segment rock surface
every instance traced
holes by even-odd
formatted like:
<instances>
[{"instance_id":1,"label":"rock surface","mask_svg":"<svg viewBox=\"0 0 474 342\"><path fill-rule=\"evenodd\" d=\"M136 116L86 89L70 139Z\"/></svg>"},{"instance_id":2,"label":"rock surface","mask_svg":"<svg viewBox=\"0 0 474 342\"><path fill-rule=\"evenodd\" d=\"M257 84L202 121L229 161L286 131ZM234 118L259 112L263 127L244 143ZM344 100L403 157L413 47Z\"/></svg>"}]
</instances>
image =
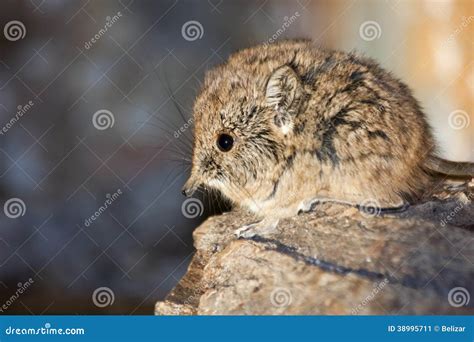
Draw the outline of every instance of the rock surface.
<instances>
[{"instance_id":1,"label":"rock surface","mask_svg":"<svg viewBox=\"0 0 474 342\"><path fill-rule=\"evenodd\" d=\"M194 231L194 243L196 252L187 273L165 300L156 304L155 313L159 315L282 314L298 315L319 314L474 314L474 304L470 297L474 292L474 182L446 183L425 202L408 207L405 211L395 212L364 211L338 204L321 204L313 211L280 221L276 231L265 236L257 236L251 239L238 239L233 235L234 230L257 219L246 213L232 212L210 218Z\"/></svg>"}]
</instances>

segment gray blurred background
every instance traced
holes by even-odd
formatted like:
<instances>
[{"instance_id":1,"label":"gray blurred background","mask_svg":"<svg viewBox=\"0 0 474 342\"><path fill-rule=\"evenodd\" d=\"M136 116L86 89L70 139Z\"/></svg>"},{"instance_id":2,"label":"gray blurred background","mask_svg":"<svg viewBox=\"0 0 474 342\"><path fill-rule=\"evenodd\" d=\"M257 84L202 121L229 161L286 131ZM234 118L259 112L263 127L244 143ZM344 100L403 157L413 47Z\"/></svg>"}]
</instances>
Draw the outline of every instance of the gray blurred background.
<instances>
[{"instance_id":1,"label":"gray blurred background","mask_svg":"<svg viewBox=\"0 0 474 342\"><path fill-rule=\"evenodd\" d=\"M204 195L192 203L185 203L180 191L188 172L192 140L191 108L205 71L222 62L235 50L254 44L295 37L311 37L321 45L346 50L356 50L378 60L413 89L428 114L445 158L474 161L474 70L474 14L472 1L415 1L201 0L161 1L141 0L103 1L1 0L0 10L0 210L0 310L7 314L84 314L89 313L152 314L155 300L162 299L183 275L192 256L192 230L209 215L228 209L224 203Z\"/></svg>"}]
</instances>

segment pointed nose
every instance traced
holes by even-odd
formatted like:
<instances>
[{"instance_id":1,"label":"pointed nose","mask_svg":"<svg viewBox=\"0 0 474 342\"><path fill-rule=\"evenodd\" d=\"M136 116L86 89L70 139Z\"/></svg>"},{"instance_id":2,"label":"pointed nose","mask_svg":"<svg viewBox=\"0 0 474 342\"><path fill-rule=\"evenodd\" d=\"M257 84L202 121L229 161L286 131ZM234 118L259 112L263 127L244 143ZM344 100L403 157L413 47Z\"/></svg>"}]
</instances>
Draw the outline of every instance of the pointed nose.
<instances>
[{"instance_id":1,"label":"pointed nose","mask_svg":"<svg viewBox=\"0 0 474 342\"><path fill-rule=\"evenodd\" d=\"M194 194L194 189L188 189L185 187L184 186L181 192L184 196L188 197L192 196L193 192Z\"/></svg>"},{"instance_id":2,"label":"pointed nose","mask_svg":"<svg viewBox=\"0 0 474 342\"><path fill-rule=\"evenodd\" d=\"M189 197L193 195L197 188L197 186L192 180L188 180L188 181L183 187L181 192L184 196Z\"/></svg>"}]
</instances>

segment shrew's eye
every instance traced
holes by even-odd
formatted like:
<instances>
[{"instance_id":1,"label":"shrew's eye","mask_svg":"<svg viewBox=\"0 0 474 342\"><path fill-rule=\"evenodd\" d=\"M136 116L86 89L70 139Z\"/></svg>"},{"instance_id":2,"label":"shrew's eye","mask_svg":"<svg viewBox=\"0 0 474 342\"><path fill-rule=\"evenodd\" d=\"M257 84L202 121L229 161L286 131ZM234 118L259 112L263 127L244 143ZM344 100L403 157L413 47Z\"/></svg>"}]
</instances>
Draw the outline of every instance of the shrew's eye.
<instances>
[{"instance_id":1,"label":"shrew's eye","mask_svg":"<svg viewBox=\"0 0 474 342\"><path fill-rule=\"evenodd\" d=\"M227 152L231 150L233 146L234 142L234 140L232 136L228 134L224 133L220 133L217 139L217 145L220 151L221 150L223 152Z\"/></svg>"}]
</instances>

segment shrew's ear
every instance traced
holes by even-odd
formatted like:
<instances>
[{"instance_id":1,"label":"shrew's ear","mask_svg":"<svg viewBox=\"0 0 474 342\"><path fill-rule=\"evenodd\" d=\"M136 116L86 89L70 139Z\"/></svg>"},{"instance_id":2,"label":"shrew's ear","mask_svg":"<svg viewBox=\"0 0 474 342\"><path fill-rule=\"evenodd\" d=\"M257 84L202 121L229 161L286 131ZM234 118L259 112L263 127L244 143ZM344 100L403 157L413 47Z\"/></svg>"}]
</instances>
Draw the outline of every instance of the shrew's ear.
<instances>
[{"instance_id":1,"label":"shrew's ear","mask_svg":"<svg viewBox=\"0 0 474 342\"><path fill-rule=\"evenodd\" d=\"M269 78L266 87L266 102L268 106L275 108L277 113L274 119L276 125L281 128L284 134L288 133L293 128L293 117L297 112L297 108L298 98L301 94L302 86L299 78L292 68L286 65L284 65L275 70Z\"/></svg>"},{"instance_id":2,"label":"shrew's ear","mask_svg":"<svg viewBox=\"0 0 474 342\"><path fill-rule=\"evenodd\" d=\"M284 65L275 70L270 77L267 83L266 90L266 100L268 105L273 107L277 106L282 108L289 109L294 100L299 87L301 86L299 78L293 70L288 66Z\"/></svg>"}]
</instances>

